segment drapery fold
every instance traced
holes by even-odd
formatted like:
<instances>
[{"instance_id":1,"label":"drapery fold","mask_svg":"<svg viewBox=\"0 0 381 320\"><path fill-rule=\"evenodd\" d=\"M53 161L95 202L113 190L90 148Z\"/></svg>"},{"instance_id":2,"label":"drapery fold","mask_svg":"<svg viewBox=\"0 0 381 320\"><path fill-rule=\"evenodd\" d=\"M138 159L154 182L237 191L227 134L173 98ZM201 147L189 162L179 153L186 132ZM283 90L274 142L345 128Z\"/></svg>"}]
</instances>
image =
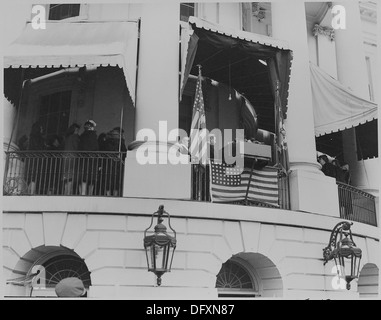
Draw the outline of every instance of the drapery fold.
<instances>
[{"instance_id":1,"label":"drapery fold","mask_svg":"<svg viewBox=\"0 0 381 320\"><path fill-rule=\"evenodd\" d=\"M343 85L337 80L333 78L313 63L310 63L312 98L315 126L315 135L320 136L348 129L373 120L378 118L378 109L377 104L358 96L348 88Z\"/></svg>"}]
</instances>

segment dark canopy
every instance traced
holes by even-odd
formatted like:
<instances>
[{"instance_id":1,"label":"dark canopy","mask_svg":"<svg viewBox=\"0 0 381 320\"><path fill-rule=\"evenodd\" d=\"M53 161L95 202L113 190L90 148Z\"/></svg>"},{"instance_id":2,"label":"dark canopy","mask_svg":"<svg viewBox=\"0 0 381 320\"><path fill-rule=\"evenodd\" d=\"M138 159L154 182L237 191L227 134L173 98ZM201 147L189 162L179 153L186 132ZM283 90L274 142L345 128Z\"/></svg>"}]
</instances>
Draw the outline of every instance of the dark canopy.
<instances>
[{"instance_id":1,"label":"dark canopy","mask_svg":"<svg viewBox=\"0 0 381 320\"><path fill-rule=\"evenodd\" d=\"M280 81L280 94L283 118L286 118L288 90L291 62L291 51L284 48L284 44L267 37L253 38L257 36L246 32L231 33L221 29L221 27L196 18L191 17L189 21L193 32L188 43L187 59L184 72L186 82L186 73L197 74L198 70L197 65L202 65L202 75L223 83L233 88L245 96L254 107L257 113L259 127L272 132L276 131L274 105L274 97L276 81Z\"/></svg>"}]
</instances>

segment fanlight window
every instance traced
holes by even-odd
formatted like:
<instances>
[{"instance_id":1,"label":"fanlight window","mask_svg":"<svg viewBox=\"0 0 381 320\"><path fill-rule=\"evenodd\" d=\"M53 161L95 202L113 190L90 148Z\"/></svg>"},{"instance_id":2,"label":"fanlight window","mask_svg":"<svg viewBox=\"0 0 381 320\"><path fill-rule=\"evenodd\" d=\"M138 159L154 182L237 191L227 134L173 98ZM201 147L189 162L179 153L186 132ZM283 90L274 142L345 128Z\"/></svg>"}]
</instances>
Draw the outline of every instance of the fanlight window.
<instances>
[{"instance_id":1,"label":"fanlight window","mask_svg":"<svg viewBox=\"0 0 381 320\"><path fill-rule=\"evenodd\" d=\"M257 287L253 277L247 269L239 263L235 261L229 260L223 264L221 269L217 276L216 287L218 290L219 297L252 297L259 296Z\"/></svg>"},{"instance_id":2,"label":"fanlight window","mask_svg":"<svg viewBox=\"0 0 381 320\"><path fill-rule=\"evenodd\" d=\"M58 282L65 278L72 277L76 277L82 280L86 289L91 285L90 273L86 265L83 260L78 257L73 256L69 255L61 255L52 258L43 263L43 267L45 268L46 286L49 287L55 287Z\"/></svg>"}]
</instances>

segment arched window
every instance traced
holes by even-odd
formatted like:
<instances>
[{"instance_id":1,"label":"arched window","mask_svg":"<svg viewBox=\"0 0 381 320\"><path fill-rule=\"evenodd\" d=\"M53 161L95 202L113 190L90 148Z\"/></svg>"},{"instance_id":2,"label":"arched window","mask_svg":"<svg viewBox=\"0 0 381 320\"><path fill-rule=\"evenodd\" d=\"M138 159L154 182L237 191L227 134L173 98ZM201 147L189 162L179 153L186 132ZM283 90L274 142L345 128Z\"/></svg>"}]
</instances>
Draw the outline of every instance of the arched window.
<instances>
[{"instance_id":1,"label":"arched window","mask_svg":"<svg viewBox=\"0 0 381 320\"><path fill-rule=\"evenodd\" d=\"M258 285L254 275L242 264L235 260L230 259L222 265L221 269L217 276L216 285L218 292L219 297L226 297L230 298L239 297L254 297L259 296Z\"/></svg>"},{"instance_id":2,"label":"arched window","mask_svg":"<svg viewBox=\"0 0 381 320\"><path fill-rule=\"evenodd\" d=\"M84 260L72 250L61 246L39 246L28 251L19 261L16 265L13 273L7 280L7 284L13 287L11 296L48 297L56 297L55 288L58 283L65 278L74 277L79 278L83 283L86 290L89 290L92 284L91 279L90 272Z\"/></svg>"},{"instance_id":3,"label":"arched window","mask_svg":"<svg viewBox=\"0 0 381 320\"><path fill-rule=\"evenodd\" d=\"M65 278L74 277L79 278L83 283L85 288L88 290L91 285L90 273L83 259L73 252L66 250L59 249L55 251L52 249L35 261L34 265L29 270L29 275L34 275L34 277L30 284L30 296L40 297L49 296L55 296L55 288L58 283Z\"/></svg>"},{"instance_id":4,"label":"arched window","mask_svg":"<svg viewBox=\"0 0 381 320\"><path fill-rule=\"evenodd\" d=\"M86 265L82 259L78 257L71 255L65 255L61 255L55 256L51 258L42 264L45 270L45 274L46 284L47 287L54 287L63 279L70 277L76 277L82 280L86 289L88 289L91 284L90 273Z\"/></svg>"}]
</instances>

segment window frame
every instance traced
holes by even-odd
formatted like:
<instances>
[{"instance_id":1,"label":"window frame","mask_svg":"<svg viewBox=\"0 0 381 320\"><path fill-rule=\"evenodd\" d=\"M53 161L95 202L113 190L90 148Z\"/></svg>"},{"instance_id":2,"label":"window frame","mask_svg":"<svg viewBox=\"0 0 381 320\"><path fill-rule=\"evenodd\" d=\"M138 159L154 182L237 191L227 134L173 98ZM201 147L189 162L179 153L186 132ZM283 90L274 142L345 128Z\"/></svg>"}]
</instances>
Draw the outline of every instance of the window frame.
<instances>
[{"instance_id":1,"label":"window frame","mask_svg":"<svg viewBox=\"0 0 381 320\"><path fill-rule=\"evenodd\" d=\"M183 3L184 2L180 3L180 13L179 20L184 23L186 23L189 21L185 21L181 19L181 7L182 5L193 4L194 6L194 11L193 15L189 15L188 18L191 16L199 17L200 16L201 6L199 3L189 3L191 2Z\"/></svg>"},{"instance_id":2,"label":"window frame","mask_svg":"<svg viewBox=\"0 0 381 320\"><path fill-rule=\"evenodd\" d=\"M70 116L72 112L73 100L73 92L72 88L68 88L67 90L58 88L52 92L44 92L38 95L39 99L38 106L38 115L37 117L41 124L46 125L44 132L45 140L49 141L51 137L56 135L60 136L64 136L65 133L71 122ZM64 131L60 132L59 130L61 125L63 111L60 109L53 112L41 113L41 109L44 97L50 97L49 100L51 100L53 95L57 94L61 94L60 101L60 107L62 103L62 95L67 93L71 94L70 95L70 104L68 110L67 125ZM49 123L49 119L53 114L58 115L58 126L55 130L59 132L48 132ZM42 123L40 119L46 117L46 123ZM49 107L53 104L49 101Z\"/></svg>"},{"instance_id":3,"label":"window frame","mask_svg":"<svg viewBox=\"0 0 381 320\"><path fill-rule=\"evenodd\" d=\"M57 22L61 21L70 22L85 20L88 20L89 6L88 4L84 4L80 3L80 7L79 14L78 16L71 17L58 20L51 20L49 19L50 7L51 4L45 4L46 17L46 21ZM79 4L77 3L62 3L62 5L67 4Z\"/></svg>"},{"instance_id":4,"label":"window frame","mask_svg":"<svg viewBox=\"0 0 381 320\"><path fill-rule=\"evenodd\" d=\"M233 257L228 260L225 263L229 262L236 265L240 268L243 269L250 278L254 289L238 288L219 288L216 286L218 292L218 298L234 299L247 298L255 298L263 296L261 293L263 290L261 282L259 280L260 278L250 263L243 259L238 257ZM216 284L217 286L217 279L218 273L216 276ZM219 274L222 269L223 267L222 265Z\"/></svg>"},{"instance_id":5,"label":"window frame","mask_svg":"<svg viewBox=\"0 0 381 320\"><path fill-rule=\"evenodd\" d=\"M56 258L65 257L71 257L77 261L82 260L85 267L88 271L88 279L83 282L87 291L89 291L92 285L91 272L88 267L85 261L79 256L73 252L60 250L57 250L43 254L38 258L34 262L27 272L27 276L30 276L34 267L40 265L45 268L46 263ZM42 298L57 297L55 290L55 286L50 285L46 285L46 287L34 287L31 283L27 285L27 292L30 291L29 296L31 297Z\"/></svg>"},{"instance_id":6,"label":"window frame","mask_svg":"<svg viewBox=\"0 0 381 320\"><path fill-rule=\"evenodd\" d=\"M40 103L40 97L43 96L53 94L57 92L67 91L71 91L71 99L69 119L69 125L76 120L78 111L81 106L79 103L80 96L85 94L81 88L82 82L78 81L78 73L64 77L58 76L43 80L32 85L25 102L27 104L24 108L25 112L22 116L22 123L21 125L25 127L26 132L19 132L19 135L25 134L29 136L31 124L35 122L39 119L40 109L39 111Z\"/></svg>"}]
</instances>

